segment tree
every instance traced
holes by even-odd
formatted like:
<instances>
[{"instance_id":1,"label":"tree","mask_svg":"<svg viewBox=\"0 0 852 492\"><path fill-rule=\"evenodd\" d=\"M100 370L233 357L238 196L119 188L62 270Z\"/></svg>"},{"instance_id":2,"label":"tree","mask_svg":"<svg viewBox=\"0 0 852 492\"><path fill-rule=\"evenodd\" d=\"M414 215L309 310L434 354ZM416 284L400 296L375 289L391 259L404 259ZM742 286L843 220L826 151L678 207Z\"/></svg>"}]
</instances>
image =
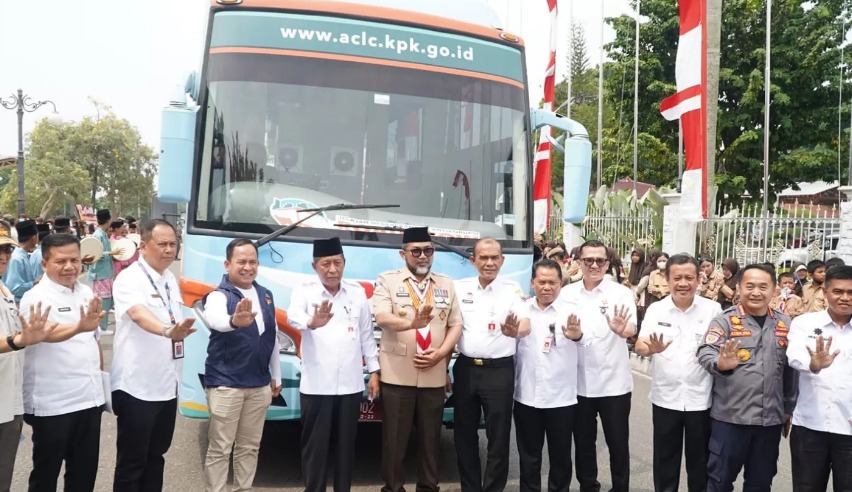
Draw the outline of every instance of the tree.
<instances>
[{"instance_id":1,"label":"tree","mask_svg":"<svg viewBox=\"0 0 852 492\"><path fill-rule=\"evenodd\" d=\"M836 137L840 26L839 19L844 0L817 0L806 2L787 0L773 3L772 46L772 94L770 146L770 194L774 193L797 182L838 178L836 167L838 143ZM756 198L761 196L763 149L763 81L765 29L765 3L752 0L726 0L722 13L722 25L715 183L719 188L718 200L740 201L745 193ZM659 113L659 102L675 92L675 62L679 25L676 2L667 0L642 0L642 15L650 20L640 27L639 129L660 141L676 153L678 122L666 122ZM623 112L625 121L632 121L632 104L623 104L625 99L632 98L635 24L631 16L607 19L617 34L615 40L606 46L617 76L605 79L606 94ZM673 178L677 171L673 166L668 175Z\"/></svg>"},{"instance_id":2,"label":"tree","mask_svg":"<svg viewBox=\"0 0 852 492\"><path fill-rule=\"evenodd\" d=\"M30 136L25 163L24 188L26 201L25 212L32 217L53 215L64 212L68 205L69 198L72 202L85 196L88 178L85 172L74 160L67 157L72 154L72 142L75 138L76 128L69 124L53 124L42 118L36 125ZM17 199L17 170L13 169L9 174L9 180L3 182L4 186L0 200L0 208L6 212L15 211Z\"/></svg>"},{"instance_id":3,"label":"tree","mask_svg":"<svg viewBox=\"0 0 852 492\"><path fill-rule=\"evenodd\" d=\"M584 28L581 23L573 22L569 31L570 48L567 55L568 66L571 67L571 72L572 79L578 78L588 70L589 61Z\"/></svg>"},{"instance_id":4,"label":"tree","mask_svg":"<svg viewBox=\"0 0 852 492\"><path fill-rule=\"evenodd\" d=\"M94 188L99 203L93 205L109 207L115 216L148 209L153 191L153 179L156 172L154 151L142 143L138 131L125 120L110 113L96 120L86 118L78 123L52 123L42 119L28 137L25 181L26 209L27 215L48 217L70 211L75 203L88 203ZM0 205L4 211L15 210L17 174L13 171L1 182Z\"/></svg>"}]
</instances>

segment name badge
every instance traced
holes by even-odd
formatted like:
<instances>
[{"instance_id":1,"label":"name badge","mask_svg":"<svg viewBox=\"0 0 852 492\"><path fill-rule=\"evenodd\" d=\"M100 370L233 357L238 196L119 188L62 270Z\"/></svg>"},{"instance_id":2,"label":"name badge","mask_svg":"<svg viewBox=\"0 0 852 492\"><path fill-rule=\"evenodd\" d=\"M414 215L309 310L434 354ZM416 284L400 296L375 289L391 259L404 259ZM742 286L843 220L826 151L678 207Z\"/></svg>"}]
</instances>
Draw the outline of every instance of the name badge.
<instances>
[{"instance_id":1,"label":"name badge","mask_svg":"<svg viewBox=\"0 0 852 492\"><path fill-rule=\"evenodd\" d=\"M670 323L662 322L663 321L659 322L658 323L659 326L667 327L671 327L672 325Z\"/></svg>"},{"instance_id":2,"label":"name badge","mask_svg":"<svg viewBox=\"0 0 852 492\"><path fill-rule=\"evenodd\" d=\"M172 341L173 357L175 360L184 358L184 341Z\"/></svg>"},{"instance_id":3,"label":"name badge","mask_svg":"<svg viewBox=\"0 0 852 492\"><path fill-rule=\"evenodd\" d=\"M406 298L410 297L408 293L402 292L398 292L397 294L396 292L396 297L402 297Z\"/></svg>"},{"instance_id":4,"label":"name badge","mask_svg":"<svg viewBox=\"0 0 852 492\"><path fill-rule=\"evenodd\" d=\"M151 294L151 297L154 299L161 299L161 296L157 293L153 294Z\"/></svg>"},{"instance_id":5,"label":"name badge","mask_svg":"<svg viewBox=\"0 0 852 492\"><path fill-rule=\"evenodd\" d=\"M542 349L543 354L544 353L549 353L552 347L553 337L554 339L553 335L549 335L545 337L544 342Z\"/></svg>"},{"instance_id":6,"label":"name badge","mask_svg":"<svg viewBox=\"0 0 852 492\"><path fill-rule=\"evenodd\" d=\"M350 326L347 328L350 340L355 340L356 338L356 332L354 327L350 325Z\"/></svg>"},{"instance_id":7,"label":"name badge","mask_svg":"<svg viewBox=\"0 0 852 492\"><path fill-rule=\"evenodd\" d=\"M71 308L69 307L62 307L58 309L58 312L70 312L71 310Z\"/></svg>"}]
</instances>

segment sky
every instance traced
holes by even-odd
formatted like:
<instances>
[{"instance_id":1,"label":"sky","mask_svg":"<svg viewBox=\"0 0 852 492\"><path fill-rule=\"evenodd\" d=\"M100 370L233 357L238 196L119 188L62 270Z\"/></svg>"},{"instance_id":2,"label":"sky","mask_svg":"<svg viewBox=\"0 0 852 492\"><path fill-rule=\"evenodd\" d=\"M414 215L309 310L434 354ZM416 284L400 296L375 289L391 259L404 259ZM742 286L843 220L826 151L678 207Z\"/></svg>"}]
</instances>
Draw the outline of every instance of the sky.
<instances>
[{"instance_id":1,"label":"sky","mask_svg":"<svg viewBox=\"0 0 852 492\"><path fill-rule=\"evenodd\" d=\"M187 72L200 69L208 0L76 0L0 0L0 97L8 101L19 87L34 101L53 100L62 121L78 121L97 112L90 98L111 107L114 112L138 128L144 142L155 149L159 148L160 111L167 103L175 85L183 81ZM527 65L531 104L540 101L549 47L547 2L543 0L483 0L501 17L505 30L523 36L527 49ZM585 26L590 63L597 64L601 35L601 1L607 17L629 12L628 0L594 0L587 2L560 0L557 64L557 80L564 78L569 16ZM17 150L17 121L15 112L0 107L0 157L16 155ZM39 119L51 116L52 108L49 104L24 116L24 132L29 133ZM603 34L604 43L611 41L615 33L607 27Z\"/></svg>"}]
</instances>

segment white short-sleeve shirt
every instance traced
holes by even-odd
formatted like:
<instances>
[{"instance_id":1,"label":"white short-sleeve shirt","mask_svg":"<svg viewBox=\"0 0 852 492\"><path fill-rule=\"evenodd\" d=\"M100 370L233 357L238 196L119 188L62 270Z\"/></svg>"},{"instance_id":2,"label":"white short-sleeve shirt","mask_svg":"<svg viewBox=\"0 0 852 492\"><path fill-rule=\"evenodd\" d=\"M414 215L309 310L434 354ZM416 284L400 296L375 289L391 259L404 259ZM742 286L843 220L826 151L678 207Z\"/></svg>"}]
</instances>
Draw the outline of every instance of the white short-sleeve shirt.
<instances>
[{"instance_id":1,"label":"white short-sleeve shirt","mask_svg":"<svg viewBox=\"0 0 852 492\"><path fill-rule=\"evenodd\" d=\"M0 354L0 424L10 422L15 416L23 414L23 400L22 396L24 356L25 350ZM14 297L4 284L0 282L0 319L0 335L4 340L9 334L21 330L20 323L17 317L18 311Z\"/></svg>"},{"instance_id":2,"label":"white short-sleeve shirt","mask_svg":"<svg viewBox=\"0 0 852 492\"><path fill-rule=\"evenodd\" d=\"M123 391L138 399L148 401L166 401L176 398L182 360L173 358L172 340L149 332L138 326L130 317L127 310L137 305L145 306L164 326L171 323L166 303L170 303L176 322L183 320L181 295L175 276L167 269L160 275L141 258L137 262L123 270L114 281L113 290L116 323L111 370L112 389ZM151 279L157 287L151 286Z\"/></svg>"},{"instance_id":3,"label":"white short-sleeve shirt","mask_svg":"<svg viewBox=\"0 0 852 492\"><path fill-rule=\"evenodd\" d=\"M40 343L26 348L23 388L24 412L38 416L53 416L66 414L99 406L105 404L100 366L100 352L96 333L88 332L78 334L60 343ZM25 318L29 318L29 307L41 302L43 309L50 306L49 322L77 325L80 319L80 307L87 305L94 295L89 287L79 282L71 289L54 282L47 275L21 298L20 310Z\"/></svg>"},{"instance_id":4,"label":"white short-sleeve shirt","mask_svg":"<svg viewBox=\"0 0 852 492\"><path fill-rule=\"evenodd\" d=\"M523 316L529 318L531 331L529 335L518 340L515 358L515 382L514 399L519 403L536 408L556 408L577 404L578 347L586 342L585 336L578 343L565 337L563 330L569 315L577 311L577 306L558 299L544 309L539 306L534 297L525 302L527 311ZM554 331L549 330L552 324ZM547 341L548 348L544 349Z\"/></svg>"},{"instance_id":5,"label":"white short-sleeve shirt","mask_svg":"<svg viewBox=\"0 0 852 492\"><path fill-rule=\"evenodd\" d=\"M500 326L511 311L522 318L527 317L527 309L523 299L524 293L517 282L497 277L483 289L477 276L455 282L455 288L463 320L463 330L458 343L459 350L463 355L473 358L491 359L509 357L516 353L516 339L503 335Z\"/></svg>"},{"instance_id":6,"label":"white short-sleeve shirt","mask_svg":"<svg viewBox=\"0 0 852 492\"><path fill-rule=\"evenodd\" d=\"M626 306L630 314L629 322L636 323L636 307L632 290L609 279L605 279L591 291L587 291L582 281L564 287L560 294L560 300L578 305L577 314L581 322L581 327L588 344L578 347L579 359L578 392L580 396L592 398L623 395L631 392L633 388L633 381L627 344L625 339L615 334L609 327L605 314L612 317L617 306Z\"/></svg>"},{"instance_id":7,"label":"white short-sleeve shirt","mask_svg":"<svg viewBox=\"0 0 852 492\"><path fill-rule=\"evenodd\" d=\"M643 321L642 336L647 337L653 334L662 335L665 342L672 341L671 345L664 351L653 356L651 369L652 383L650 398L653 404L663 408L679 411L702 411L711 408L713 376L698 364L697 352L712 319L722 311L719 303L696 295L691 306L683 312L676 307L669 296L651 305L648 309Z\"/></svg>"}]
</instances>

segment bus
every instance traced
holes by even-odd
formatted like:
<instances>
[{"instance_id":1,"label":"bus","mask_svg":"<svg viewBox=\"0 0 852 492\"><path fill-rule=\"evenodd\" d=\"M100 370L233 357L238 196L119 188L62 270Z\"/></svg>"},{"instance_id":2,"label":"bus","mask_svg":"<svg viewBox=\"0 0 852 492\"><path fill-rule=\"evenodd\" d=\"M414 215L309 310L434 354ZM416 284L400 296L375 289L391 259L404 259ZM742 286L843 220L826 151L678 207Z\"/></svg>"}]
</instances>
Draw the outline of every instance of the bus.
<instances>
[{"instance_id":1,"label":"bus","mask_svg":"<svg viewBox=\"0 0 852 492\"><path fill-rule=\"evenodd\" d=\"M501 274L529 286L533 251L532 208L532 134L543 125L563 129L569 138L554 145L566 151L565 220L579 222L585 213L591 166L591 147L584 127L556 114L530 108L523 41L499 28L499 18L481 2L460 0L371 0L353 1L257 0L213 0L210 4L201 72L190 74L163 111L158 183L158 200L186 206L179 279L186 314L196 317L197 333L186 340L178 411L188 417L208 418L203 382L208 332L200 299L221 282L226 244L238 236L258 240L260 265L257 281L273 291L281 346L282 392L267 412L269 421L299 419L300 333L288 324L286 311L292 291L312 278L312 239L339 236L345 248L346 278L359 282L370 297L378 273L403 266L399 254L402 228L426 225L435 239L434 270L461 279L477 275L468 257L476 239L489 236L501 242L506 258ZM361 421L381 421L381 406L365 399L361 409ZM444 421L452 422L452 404L448 401Z\"/></svg>"}]
</instances>

